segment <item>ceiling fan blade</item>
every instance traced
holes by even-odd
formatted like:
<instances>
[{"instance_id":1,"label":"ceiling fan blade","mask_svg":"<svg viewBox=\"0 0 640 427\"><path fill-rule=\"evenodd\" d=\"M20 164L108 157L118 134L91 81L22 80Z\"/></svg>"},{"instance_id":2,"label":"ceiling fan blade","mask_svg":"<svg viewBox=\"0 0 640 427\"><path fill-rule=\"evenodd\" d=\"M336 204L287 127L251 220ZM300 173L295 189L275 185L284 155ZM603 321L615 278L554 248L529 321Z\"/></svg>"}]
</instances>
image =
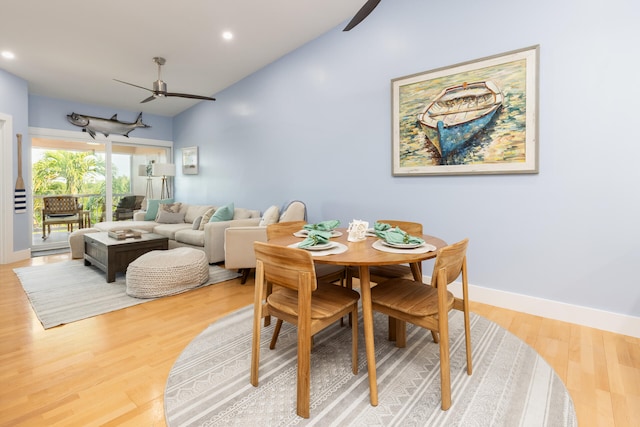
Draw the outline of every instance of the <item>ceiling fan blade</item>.
<instances>
[{"instance_id":1,"label":"ceiling fan blade","mask_svg":"<svg viewBox=\"0 0 640 427\"><path fill-rule=\"evenodd\" d=\"M171 96L176 97L180 97L193 99L206 100L215 101L216 99L214 98L196 95L180 93L165 93L164 95L168 97Z\"/></svg>"},{"instance_id":2,"label":"ceiling fan blade","mask_svg":"<svg viewBox=\"0 0 640 427\"><path fill-rule=\"evenodd\" d=\"M379 4L380 0L368 0L356 14L348 24L342 31L349 31L352 29L367 17L375 8Z\"/></svg>"},{"instance_id":3,"label":"ceiling fan blade","mask_svg":"<svg viewBox=\"0 0 640 427\"><path fill-rule=\"evenodd\" d=\"M116 79L112 79L118 82L132 86L143 89L149 91L153 92L153 90L142 86L137 85L123 81Z\"/></svg>"},{"instance_id":4,"label":"ceiling fan blade","mask_svg":"<svg viewBox=\"0 0 640 427\"><path fill-rule=\"evenodd\" d=\"M155 94L141 101L141 103L145 103L153 100L157 97L156 96Z\"/></svg>"}]
</instances>

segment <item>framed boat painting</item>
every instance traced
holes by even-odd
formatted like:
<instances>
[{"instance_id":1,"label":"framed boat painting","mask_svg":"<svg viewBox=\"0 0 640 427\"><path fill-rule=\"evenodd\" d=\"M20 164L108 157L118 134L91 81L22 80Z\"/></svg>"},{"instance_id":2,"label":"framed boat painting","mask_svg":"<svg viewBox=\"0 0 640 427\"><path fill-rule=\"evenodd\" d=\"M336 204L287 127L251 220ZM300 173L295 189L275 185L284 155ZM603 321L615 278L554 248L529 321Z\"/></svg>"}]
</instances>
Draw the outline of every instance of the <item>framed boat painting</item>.
<instances>
[{"instance_id":1,"label":"framed boat painting","mask_svg":"<svg viewBox=\"0 0 640 427\"><path fill-rule=\"evenodd\" d=\"M182 149L182 171L184 175L194 174L198 174L198 146L192 147L186 147Z\"/></svg>"},{"instance_id":2,"label":"framed boat painting","mask_svg":"<svg viewBox=\"0 0 640 427\"><path fill-rule=\"evenodd\" d=\"M538 173L538 68L539 45L391 80L392 98L392 171L394 176L529 173Z\"/></svg>"}]
</instances>

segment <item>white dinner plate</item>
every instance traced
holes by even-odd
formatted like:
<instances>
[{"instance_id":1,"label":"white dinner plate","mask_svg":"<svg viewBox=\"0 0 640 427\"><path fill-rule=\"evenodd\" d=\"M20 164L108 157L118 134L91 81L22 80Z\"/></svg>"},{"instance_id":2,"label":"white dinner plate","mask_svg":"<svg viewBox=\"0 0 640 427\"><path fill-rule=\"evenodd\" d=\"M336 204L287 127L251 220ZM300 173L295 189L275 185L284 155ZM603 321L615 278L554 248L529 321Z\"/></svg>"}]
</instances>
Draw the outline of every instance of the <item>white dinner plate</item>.
<instances>
[{"instance_id":1,"label":"white dinner plate","mask_svg":"<svg viewBox=\"0 0 640 427\"><path fill-rule=\"evenodd\" d=\"M383 244L390 247L402 249L415 249L425 244L423 243L418 243L398 244L392 243L381 240L382 244Z\"/></svg>"},{"instance_id":2,"label":"white dinner plate","mask_svg":"<svg viewBox=\"0 0 640 427\"><path fill-rule=\"evenodd\" d=\"M304 249L312 251L320 251L330 249L334 247L334 243L333 242L329 242L327 243L314 245L301 248L302 249Z\"/></svg>"}]
</instances>

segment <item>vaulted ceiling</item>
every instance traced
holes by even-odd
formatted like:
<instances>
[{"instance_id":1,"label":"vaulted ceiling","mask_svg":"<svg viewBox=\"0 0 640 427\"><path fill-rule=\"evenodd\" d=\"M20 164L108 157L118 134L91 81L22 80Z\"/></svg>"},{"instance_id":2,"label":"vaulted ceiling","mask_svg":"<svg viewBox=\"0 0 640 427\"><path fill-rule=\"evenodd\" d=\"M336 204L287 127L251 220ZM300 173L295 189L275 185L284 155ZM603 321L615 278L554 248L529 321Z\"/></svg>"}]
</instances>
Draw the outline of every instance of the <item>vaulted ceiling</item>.
<instances>
[{"instance_id":1,"label":"vaulted ceiling","mask_svg":"<svg viewBox=\"0 0 640 427\"><path fill-rule=\"evenodd\" d=\"M216 97L218 92L337 26L344 26L366 0L134 0L85 1L81 0L38 1L34 0L3 0L0 9L3 18L0 27L0 51L12 51L16 57L11 60L0 57L0 68L26 80L31 94L166 116L176 115L200 101L173 97L140 104L151 92L113 81L117 79L150 88L158 78L157 66L151 58L159 56L167 59L162 71L162 80L166 81L168 91ZM230 41L221 36L227 30L234 35Z\"/></svg>"}]
</instances>

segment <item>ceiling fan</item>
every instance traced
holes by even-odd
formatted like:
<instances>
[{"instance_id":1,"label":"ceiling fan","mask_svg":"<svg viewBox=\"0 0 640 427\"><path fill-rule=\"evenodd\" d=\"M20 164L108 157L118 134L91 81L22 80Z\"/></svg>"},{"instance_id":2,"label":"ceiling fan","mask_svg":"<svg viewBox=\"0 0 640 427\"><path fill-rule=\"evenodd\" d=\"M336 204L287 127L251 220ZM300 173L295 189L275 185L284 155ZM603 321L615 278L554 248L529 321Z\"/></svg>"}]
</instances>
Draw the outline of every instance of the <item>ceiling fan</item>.
<instances>
[{"instance_id":1,"label":"ceiling fan","mask_svg":"<svg viewBox=\"0 0 640 427\"><path fill-rule=\"evenodd\" d=\"M153 100L159 97L178 97L202 100L215 101L215 98L208 97L190 94L167 92L167 85L161 78L161 66L165 64L166 62L165 58L161 57L154 57L152 61L158 65L158 80L153 82L153 89L151 89L141 86L116 79L114 79L115 81L146 90L153 93L151 96L141 101L142 104Z\"/></svg>"},{"instance_id":2,"label":"ceiling fan","mask_svg":"<svg viewBox=\"0 0 640 427\"><path fill-rule=\"evenodd\" d=\"M368 0L356 14L348 24L342 31L349 31L357 25L367 17L375 8L379 4L380 0Z\"/></svg>"}]
</instances>

